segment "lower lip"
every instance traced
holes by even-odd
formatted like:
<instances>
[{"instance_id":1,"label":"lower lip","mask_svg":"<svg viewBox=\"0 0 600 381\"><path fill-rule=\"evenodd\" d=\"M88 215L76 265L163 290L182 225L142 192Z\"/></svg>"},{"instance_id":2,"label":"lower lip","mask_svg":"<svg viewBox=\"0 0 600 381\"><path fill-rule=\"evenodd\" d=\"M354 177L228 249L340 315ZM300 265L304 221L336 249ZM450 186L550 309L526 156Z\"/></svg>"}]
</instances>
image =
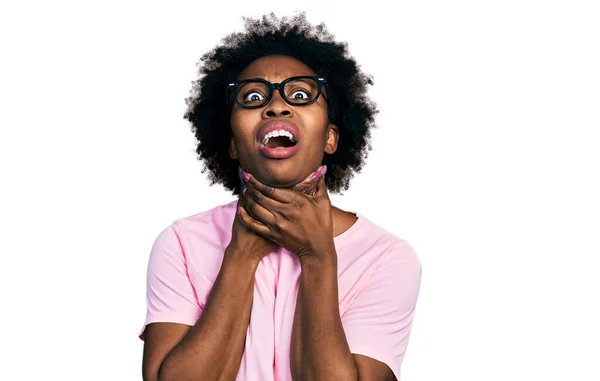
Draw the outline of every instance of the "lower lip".
<instances>
[{"instance_id":1,"label":"lower lip","mask_svg":"<svg viewBox=\"0 0 600 381\"><path fill-rule=\"evenodd\" d=\"M266 146L262 145L260 146L260 150L263 155L264 156L271 159L285 159L289 158L295 154L298 149L299 144L294 145L296 146L288 147L270 148Z\"/></svg>"}]
</instances>

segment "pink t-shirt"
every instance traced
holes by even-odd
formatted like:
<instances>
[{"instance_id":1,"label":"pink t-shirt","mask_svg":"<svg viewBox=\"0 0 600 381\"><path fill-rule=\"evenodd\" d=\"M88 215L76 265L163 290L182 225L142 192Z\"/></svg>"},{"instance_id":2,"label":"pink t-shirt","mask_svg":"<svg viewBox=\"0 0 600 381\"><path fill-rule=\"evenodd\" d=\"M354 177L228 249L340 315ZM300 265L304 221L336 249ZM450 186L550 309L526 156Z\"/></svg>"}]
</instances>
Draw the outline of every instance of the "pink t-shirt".
<instances>
[{"instance_id":1,"label":"pink t-shirt","mask_svg":"<svg viewBox=\"0 0 600 381\"><path fill-rule=\"evenodd\" d=\"M421 264L413 249L407 242L380 228L359 214L358 219L347 231L334 238L338 259L339 308L345 333L351 352L367 356L387 364L400 381L400 366L407 347L421 281ZM228 204L176 221L160 233L152 247L147 274L147 313L144 326L139 336L143 341L145 325L156 322L172 322L193 326L201 314L212 286L218 274L225 249L230 242L232 225L236 209L236 200ZM283 248L264 257L256 271L254 296L244 352L236 381L287 381L292 379L289 364L291 333L300 273L301 269L296 256Z\"/></svg>"}]
</instances>

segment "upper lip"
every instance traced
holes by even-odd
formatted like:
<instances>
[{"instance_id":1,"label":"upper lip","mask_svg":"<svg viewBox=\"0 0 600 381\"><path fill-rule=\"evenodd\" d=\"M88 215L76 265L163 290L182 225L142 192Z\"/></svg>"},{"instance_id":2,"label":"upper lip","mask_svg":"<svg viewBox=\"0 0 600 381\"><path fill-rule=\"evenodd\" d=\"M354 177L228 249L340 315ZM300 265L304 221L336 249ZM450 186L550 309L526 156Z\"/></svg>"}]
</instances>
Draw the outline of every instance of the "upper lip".
<instances>
[{"instance_id":1,"label":"upper lip","mask_svg":"<svg viewBox=\"0 0 600 381\"><path fill-rule=\"evenodd\" d=\"M262 142L265 136L270 132L277 130L284 130L290 132L294 138L295 141L298 142L300 141L300 133L298 129L295 125L288 121L278 120L272 120L265 123L258 131L257 137L259 142Z\"/></svg>"}]
</instances>

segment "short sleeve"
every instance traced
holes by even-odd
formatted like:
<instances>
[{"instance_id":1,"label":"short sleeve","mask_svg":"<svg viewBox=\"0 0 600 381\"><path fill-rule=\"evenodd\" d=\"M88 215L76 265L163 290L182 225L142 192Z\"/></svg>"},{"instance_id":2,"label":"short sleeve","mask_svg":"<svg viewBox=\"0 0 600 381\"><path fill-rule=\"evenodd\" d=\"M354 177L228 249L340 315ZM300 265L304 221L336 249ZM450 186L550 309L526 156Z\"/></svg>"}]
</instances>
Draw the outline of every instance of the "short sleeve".
<instances>
[{"instance_id":1,"label":"short sleeve","mask_svg":"<svg viewBox=\"0 0 600 381\"><path fill-rule=\"evenodd\" d=\"M400 367L407 347L420 286L421 276L421 265L411 246L403 241L388 251L369 280L356 298L342 316L342 322L351 353L367 356L384 363L391 369L398 381L400 381Z\"/></svg>"},{"instance_id":2,"label":"short sleeve","mask_svg":"<svg viewBox=\"0 0 600 381\"><path fill-rule=\"evenodd\" d=\"M147 311L144 325L139 335L140 340L144 340L144 331L148 324L158 322L167 322L184 324L193 326L199 317L202 310L198 302L196 294L188 274L184 250L181 245L175 223L161 232L155 241L151 250L147 271Z\"/></svg>"}]
</instances>

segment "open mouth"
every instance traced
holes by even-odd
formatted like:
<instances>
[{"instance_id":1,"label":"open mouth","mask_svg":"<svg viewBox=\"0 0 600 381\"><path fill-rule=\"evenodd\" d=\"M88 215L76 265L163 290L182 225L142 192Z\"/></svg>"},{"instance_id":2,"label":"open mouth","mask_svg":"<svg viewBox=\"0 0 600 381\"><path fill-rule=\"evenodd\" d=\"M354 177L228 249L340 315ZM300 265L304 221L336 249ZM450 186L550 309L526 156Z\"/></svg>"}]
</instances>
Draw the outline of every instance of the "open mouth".
<instances>
[{"instance_id":1,"label":"open mouth","mask_svg":"<svg viewBox=\"0 0 600 381\"><path fill-rule=\"evenodd\" d=\"M289 131L281 130L277 130L267 133L263 138L261 143L266 147L271 148L285 148L294 147L297 143L293 135Z\"/></svg>"}]
</instances>

